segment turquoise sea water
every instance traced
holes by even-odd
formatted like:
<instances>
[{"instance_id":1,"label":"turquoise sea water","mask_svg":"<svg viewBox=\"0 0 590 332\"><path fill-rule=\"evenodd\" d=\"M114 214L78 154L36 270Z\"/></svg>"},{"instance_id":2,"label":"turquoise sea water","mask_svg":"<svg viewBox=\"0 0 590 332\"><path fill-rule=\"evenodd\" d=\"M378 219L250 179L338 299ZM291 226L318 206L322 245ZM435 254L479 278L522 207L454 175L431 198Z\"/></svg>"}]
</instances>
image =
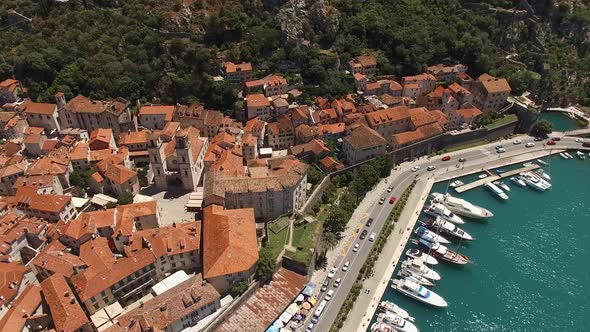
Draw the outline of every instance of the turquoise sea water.
<instances>
[{"instance_id":1,"label":"turquoise sea water","mask_svg":"<svg viewBox=\"0 0 590 332\"><path fill-rule=\"evenodd\" d=\"M496 215L487 221L468 221L461 227L476 238L472 243L464 243L460 252L470 257L474 264L462 267L440 263L434 268L443 277L432 290L445 298L450 305L444 309L437 309L408 298L388 287L382 299L392 300L416 318L416 324L421 332L447 331L590 331L587 320L590 313L590 211L590 159L582 160L577 159L565 160L558 156L545 158L551 165L542 167L552 176L553 189L541 193L530 188L520 188L508 180L510 200L503 202L481 187L458 195L450 187L448 192L489 209ZM444 192L447 187L447 182L435 184L432 191ZM462 178L463 182L473 181L477 175ZM458 244L450 244L449 248L456 249Z\"/></svg>"},{"instance_id":2,"label":"turquoise sea water","mask_svg":"<svg viewBox=\"0 0 590 332\"><path fill-rule=\"evenodd\" d=\"M546 120L552 123L555 131L562 131L573 130L578 129L578 127L575 120L568 116L562 113L558 112L544 112L540 114L540 119Z\"/></svg>"}]
</instances>

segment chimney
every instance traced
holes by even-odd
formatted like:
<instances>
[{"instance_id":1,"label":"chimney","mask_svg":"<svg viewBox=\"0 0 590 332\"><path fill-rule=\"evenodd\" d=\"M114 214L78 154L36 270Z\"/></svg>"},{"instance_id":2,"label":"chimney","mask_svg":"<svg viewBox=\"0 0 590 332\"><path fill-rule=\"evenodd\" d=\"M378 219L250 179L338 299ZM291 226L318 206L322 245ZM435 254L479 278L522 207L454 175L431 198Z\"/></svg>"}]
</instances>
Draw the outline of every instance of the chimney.
<instances>
[{"instance_id":1,"label":"chimney","mask_svg":"<svg viewBox=\"0 0 590 332\"><path fill-rule=\"evenodd\" d=\"M70 304L75 304L76 302L76 301L75 297L71 296L73 297L70 297Z\"/></svg>"},{"instance_id":2,"label":"chimney","mask_svg":"<svg viewBox=\"0 0 590 332\"><path fill-rule=\"evenodd\" d=\"M69 297L70 296L70 292L67 290L65 291L64 292L64 297Z\"/></svg>"}]
</instances>

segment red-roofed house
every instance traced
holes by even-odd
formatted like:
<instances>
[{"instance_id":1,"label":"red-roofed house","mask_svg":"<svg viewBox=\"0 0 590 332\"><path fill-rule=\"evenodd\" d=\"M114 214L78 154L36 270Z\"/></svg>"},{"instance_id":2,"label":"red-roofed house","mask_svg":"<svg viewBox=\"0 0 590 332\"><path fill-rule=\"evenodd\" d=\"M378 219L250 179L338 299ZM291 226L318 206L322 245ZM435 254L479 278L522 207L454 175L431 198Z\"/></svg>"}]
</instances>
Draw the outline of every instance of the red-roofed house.
<instances>
[{"instance_id":1,"label":"red-roofed house","mask_svg":"<svg viewBox=\"0 0 590 332\"><path fill-rule=\"evenodd\" d=\"M266 79L265 78L264 91L266 96L270 96L286 94L290 88L290 87L287 81L283 76L277 75L273 75Z\"/></svg>"},{"instance_id":2,"label":"red-roofed house","mask_svg":"<svg viewBox=\"0 0 590 332\"><path fill-rule=\"evenodd\" d=\"M243 62L239 64L236 64L232 62L225 62L223 65L224 74L226 79L231 82L242 82L249 81L253 78L253 73L252 64L247 62Z\"/></svg>"},{"instance_id":3,"label":"red-roofed house","mask_svg":"<svg viewBox=\"0 0 590 332\"><path fill-rule=\"evenodd\" d=\"M267 97L262 94L249 94L246 98L246 106L247 118L248 120L252 118L257 117L261 120L267 121L266 120L270 119L271 115L271 106L270 102Z\"/></svg>"},{"instance_id":4,"label":"red-roofed house","mask_svg":"<svg viewBox=\"0 0 590 332\"><path fill-rule=\"evenodd\" d=\"M41 285L43 297L48 306L54 326L56 331L72 331L89 332L93 331L89 320L64 276L60 274L55 274L42 282Z\"/></svg>"},{"instance_id":5,"label":"red-roofed house","mask_svg":"<svg viewBox=\"0 0 590 332\"><path fill-rule=\"evenodd\" d=\"M59 131L61 129L60 124L58 118L57 106L55 104L43 103L38 103L27 101L19 106L19 109L23 110L26 115L27 121L29 126L38 127L42 127L48 132L55 130Z\"/></svg>"},{"instance_id":6,"label":"red-roofed house","mask_svg":"<svg viewBox=\"0 0 590 332\"><path fill-rule=\"evenodd\" d=\"M268 142L269 146L275 150L279 150L286 149L294 144L294 130L293 125L290 118L286 116L283 116L275 122L268 123L267 128Z\"/></svg>"},{"instance_id":7,"label":"red-roofed house","mask_svg":"<svg viewBox=\"0 0 590 332\"><path fill-rule=\"evenodd\" d=\"M145 128L151 130L162 130L167 122L171 122L175 113L177 106L171 105L142 105L139 110L138 116L140 124Z\"/></svg>"},{"instance_id":8,"label":"red-roofed house","mask_svg":"<svg viewBox=\"0 0 590 332\"><path fill-rule=\"evenodd\" d=\"M17 190L15 197L17 201L17 207L30 217L42 218L51 222L56 222L60 220L64 220L66 221L74 218L77 216L77 212L72 203L71 196L67 195L38 195L36 188L22 187Z\"/></svg>"},{"instance_id":9,"label":"red-roofed house","mask_svg":"<svg viewBox=\"0 0 590 332\"><path fill-rule=\"evenodd\" d=\"M116 150L117 148L114 137L112 129L108 128L99 128L91 132L90 136L89 145L90 150L95 151L93 150L98 150L111 149Z\"/></svg>"},{"instance_id":10,"label":"red-roofed house","mask_svg":"<svg viewBox=\"0 0 590 332\"><path fill-rule=\"evenodd\" d=\"M232 286L243 281L252 281L258 260L258 246L254 213L253 208L226 210L221 206L213 204L208 206L204 210L203 219L203 277L215 287L220 294L227 294Z\"/></svg>"},{"instance_id":11,"label":"red-roofed house","mask_svg":"<svg viewBox=\"0 0 590 332\"><path fill-rule=\"evenodd\" d=\"M386 153L387 145L387 140L381 136L378 132L364 125L360 125L352 131L350 135L343 138L343 150L345 154L346 164L352 165L375 157Z\"/></svg>"},{"instance_id":12,"label":"red-roofed house","mask_svg":"<svg viewBox=\"0 0 590 332\"><path fill-rule=\"evenodd\" d=\"M407 96L405 92L407 86L410 88L409 86L412 85L412 89L414 89L413 83L417 85L419 90L418 95L411 95L411 97L415 97L419 96L424 95L434 90L436 87L437 79L431 74L423 73L418 75L412 76L404 76L402 79L402 84L404 87L404 96Z\"/></svg>"},{"instance_id":13,"label":"red-roofed house","mask_svg":"<svg viewBox=\"0 0 590 332\"><path fill-rule=\"evenodd\" d=\"M352 74L359 73L365 75L370 76L375 74L377 69L377 61L375 56L371 55L360 55L349 61L349 67Z\"/></svg>"},{"instance_id":14,"label":"red-roofed house","mask_svg":"<svg viewBox=\"0 0 590 332\"><path fill-rule=\"evenodd\" d=\"M19 96L23 91L23 89L20 84L20 80L11 79L7 79L1 82L0 83L0 91L8 93L13 97L11 101L10 99L8 102L12 102L17 100Z\"/></svg>"},{"instance_id":15,"label":"red-roofed house","mask_svg":"<svg viewBox=\"0 0 590 332\"><path fill-rule=\"evenodd\" d=\"M448 128L456 128L460 127L464 125L470 126L474 122L476 118L483 114L478 108L472 107L474 108L459 109L455 111L449 115L449 121Z\"/></svg>"},{"instance_id":16,"label":"red-roofed house","mask_svg":"<svg viewBox=\"0 0 590 332\"><path fill-rule=\"evenodd\" d=\"M495 111L499 111L506 103L506 101L511 92L511 88L506 79L502 78L497 78L487 74L482 74L473 84L472 91L474 95L474 105L484 113Z\"/></svg>"}]
</instances>

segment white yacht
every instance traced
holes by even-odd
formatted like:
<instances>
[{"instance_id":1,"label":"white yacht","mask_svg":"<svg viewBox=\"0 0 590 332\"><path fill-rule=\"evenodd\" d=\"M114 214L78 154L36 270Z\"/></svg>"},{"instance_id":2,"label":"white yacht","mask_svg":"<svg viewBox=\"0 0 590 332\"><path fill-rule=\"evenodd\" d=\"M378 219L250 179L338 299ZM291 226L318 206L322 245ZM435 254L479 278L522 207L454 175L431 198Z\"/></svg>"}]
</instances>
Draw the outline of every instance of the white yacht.
<instances>
[{"instance_id":1,"label":"white yacht","mask_svg":"<svg viewBox=\"0 0 590 332\"><path fill-rule=\"evenodd\" d=\"M515 183L519 186L522 187L526 187L526 183L519 177L511 177L510 180Z\"/></svg>"},{"instance_id":2,"label":"white yacht","mask_svg":"<svg viewBox=\"0 0 590 332\"><path fill-rule=\"evenodd\" d=\"M438 217L435 219L423 222L433 229L438 230L442 233L448 234L460 239L467 240L473 240L472 236L454 224L451 223Z\"/></svg>"},{"instance_id":3,"label":"white yacht","mask_svg":"<svg viewBox=\"0 0 590 332\"><path fill-rule=\"evenodd\" d=\"M392 283L392 288L407 296L428 304L439 307L447 307L448 303L440 296L427 288L416 283L408 280L402 279L395 279Z\"/></svg>"},{"instance_id":4,"label":"white yacht","mask_svg":"<svg viewBox=\"0 0 590 332\"><path fill-rule=\"evenodd\" d=\"M447 244L451 242L450 241L444 237L435 233L434 232L429 230L425 227L423 226L419 226L414 232L417 236L425 240L432 242L438 242L443 244Z\"/></svg>"},{"instance_id":5,"label":"white yacht","mask_svg":"<svg viewBox=\"0 0 590 332\"><path fill-rule=\"evenodd\" d=\"M585 159L585 156L583 152L579 151L576 152L576 153L579 158L581 159Z\"/></svg>"},{"instance_id":6,"label":"white yacht","mask_svg":"<svg viewBox=\"0 0 590 332\"><path fill-rule=\"evenodd\" d=\"M418 260L410 259L405 260L407 261L402 262L401 267L409 270L419 275L431 280L437 281L441 279L440 274L426 266L422 261Z\"/></svg>"},{"instance_id":7,"label":"white yacht","mask_svg":"<svg viewBox=\"0 0 590 332\"><path fill-rule=\"evenodd\" d=\"M494 181L493 184L494 184L503 190L508 192L510 191L510 187L505 183L502 181Z\"/></svg>"},{"instance_id":8,"label":"white yacht","mask_svg":"<svg viewBox=\"0 0 590 332\"><path fill-rule=\"evenodd\" d=\"M407 268L402 268L398 271L397 275L402 278L409 279L407 280L413 281L421 285L429 287L434 286L435 286L434 282L415 271L411 270Z\"/></svg>"},{"instance_id":9,"label":"white yacht","mask_svg":"<svg viewBox=\"0 0 590 332\"><path fill-rule=\"evenodd\" d=\"M564 152L564 153L569 159L573 159L573 156L567 152Z\"/></svg>"},{"instance_id":10,"label":"white yacht","mask_svg":"<svg viewBox=\"0 0 590 332\"><path fill-rule=\"evenodd\" d=\"M535 189L542 191L544 191L551 188L551 184L539 176L532 172L523 172L525 173L521 173L521 177L524 182Z\"/></svg>"},{"instance_id":11,"label":"white yacht","mask_svg":"<svg viewBox=\"0 0 590 332\"><path fill-rule=\"evenodd\" d=\"M564 159L570 159L566 156L568 155L566 155L562 152L558 154Z\"/></svg>"},{"instance_id":12,"label":"white yacht","mask_svg":"<svg viewBox=\"0 0 590 332\"><path fill-rule=\"evenodd\" d=\"M386 311L378 314L378 320L384 323L390 325L394 330L392 331L407 332L418 332L417 327L411 322L407 321L400 316L395 313L390 311Z\"/></svg>"},{"instance_id":13,"label":"white yacht","mask_svg":"<svg viewBox=\"0 0 590 332\"><path fill-rule=\"evenodd\" d=\"M438 260L430 255L418 249L414 248L411 248L406 251L406 255L412 258L421 260L430 265L436 265L438 264Z\"/></svg>"},{"instance_id":14,"label":"white yacht","mask_svg":"<svg viewBox=\"0 0 590 332\"><path fill-rule=\"evenodd\" d=\"M484 173L484 174L479 175L478 177L479 179L483 179L488 177L488 175Z\"/></svg>"},{"instance_id":15,"label":"white yacht","mask_svg":"<svg viewBox=\"0 0 590 332\"><path fill-rule=\"evenodd\" d=\"M450 222L457 224L463 224L465 223L462 218L455 214L450 210L443 204L434 202L431 202L431 205L424 210L425 213L434 217L440 216L442 218Z\"/></svg>"},{"instance_id":16,"label":"white yacht","mask_svg":"<svg viewBox=\"0 0 590 332\"><path fill-rule=\"evenodd\" d=\"M402 332L416 332L420 331L413 325L413 323L407 322L405 324L404 329L394 325L395 324L388 323L382 320L378 320L378 321L372 324L370 330L372 332L397 332L395 331ZM412 328L408 326L408 324L412 324L412 327L416 329L410 329Z\"/></svg>"},{"instance_id":17,"label":"white yacht","mask_svg":"<svg viewBox=\"0 0 590 332\"><path fill-rule=\"evenodd\" d=\"M550 182L551 178L543 169L540 168L536 170L535 169L534 173L540 176L544 179Z\"/></svg>"},{"instance_id":18,"label":"white yacht","mask_svg":"<svg viewBox=\"0 0 590 332\"><path fill-rule=\"evenodd\" d=\"M450 187L455 188L461 186L465 185L463 184L465 183L459 180L457 180L450 183Z\"/></svg>"},{"instance_id":19,"label":"white yacht","mask_svg":"<svg viewBox=\"0 0 590 332\"><path fill-rule=\"evenodd\" d=\"M493 217L493 213L486 209L479 206L473 204L463 199L452 196L448 194L434 193L430 196L435 200L443 204L452 212L458 215L476 219L487 218Z\"/></svg>"},{"instance_id":20,"label":"white yacht","mask_svg":"<svg viewBox=\"0 0 590 332\"><path fill-rule=\"evenodd\" d=\"M487 188L494 194L500 198L504 200L508 200L509 198L507 194L501 189L499 187L492 183L487 183L483 185Z\"/></svg>"},{"instance_id":21,"label":"white yacht","mask_svg":"<svg viewBox=\"0 0 590 332\"><path fill-rule=\"evenodd\" d=\"M379 306L382 310L392 312L409 321L415 321L414 317L410 316L408 312L402 308L398 306L392 302L388 301L384 301L380 302Z\"/></svg>"}]
</instances>

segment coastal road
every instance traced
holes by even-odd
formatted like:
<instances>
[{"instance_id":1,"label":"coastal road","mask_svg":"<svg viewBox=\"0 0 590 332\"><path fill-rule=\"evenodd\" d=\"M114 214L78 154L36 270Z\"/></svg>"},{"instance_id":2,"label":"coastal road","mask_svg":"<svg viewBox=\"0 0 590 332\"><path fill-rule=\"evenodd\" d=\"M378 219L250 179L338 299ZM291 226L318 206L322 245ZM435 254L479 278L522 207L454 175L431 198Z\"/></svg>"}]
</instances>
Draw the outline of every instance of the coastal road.
<instances>
[{"instance_id":1,"label":"coastal road","mask_svg":"<svg viewBox=\"0 0 590 332\"><path fill-rule=\"evenodd\" d=\"M394 171L395 175L383 180L388 182L385 187L393 186L393 192L384 191L378 196L386 198L383 205L378 204L379 197L375 201L366 215L365 223L369 218L373 218L373 223L369 226L363 226L349 238L341 240L350 242L345 253L338 258L335 263L337 270L336 275L331 279L328 290L332 289L336 292L326 306L317 323L312 331L328 331L355 281L360 270L368 256L374 242L368 241L372 232L379 234L394 205L389 203L390 197L399 197L415 178L434 177L441 177L448 172L461 169L477 171L491 162L530 152L548 149L546 145L547 140L534 143L534 147L526 147L527 143L533 142L533 137L520 136L522 143L514 145L512 139L500 141L447 154L452 158L448 161L442 161L442 155L430 158L425 157L398 165ZM582 148L582 144L575 141L575 137L564 137L559 133L555 134L562 139L551 148L560 149L575 149ZM318 291L322 285L318 285L317 303L323 300L326 292ZM497 153L495 148L497 144L502 144L507 151L503 153ZM338 288L333 288L334 280L340 278L341 282ZM359 238L364 229L368 231L364 241ZM343 272L342 267L345 262L349 262L349 269ZM353 247L357 242L360 246L358 252L353 252ZM430 171L426 170L428 166L435 166L436 170ZM410 169L415 166L420 166L419 170L414 172ZM462 163L457 162L461 158L467 159ZM329 265L328 270L333 267Z\"/></svg>"}]
</instances>

